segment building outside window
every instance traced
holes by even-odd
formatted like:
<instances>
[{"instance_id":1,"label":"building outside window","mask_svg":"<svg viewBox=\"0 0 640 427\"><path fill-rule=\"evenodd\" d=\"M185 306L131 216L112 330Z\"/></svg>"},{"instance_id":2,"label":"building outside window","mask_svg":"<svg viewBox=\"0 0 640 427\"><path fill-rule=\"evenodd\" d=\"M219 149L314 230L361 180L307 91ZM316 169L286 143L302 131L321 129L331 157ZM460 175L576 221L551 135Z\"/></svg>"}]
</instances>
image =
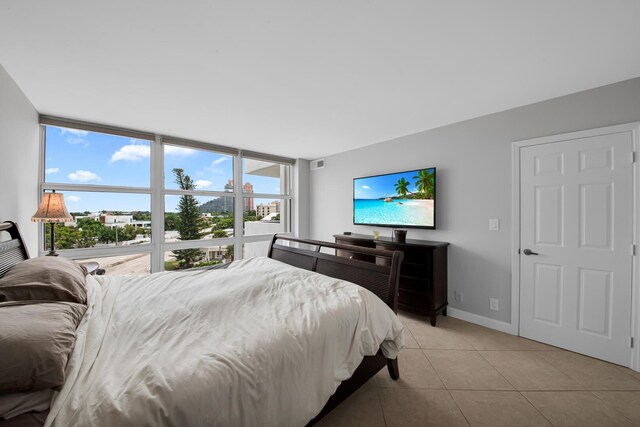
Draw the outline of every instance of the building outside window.
<instances>
[{"instance_id":1,"label":"building outside window","mask_svg":"<svg viewBox=\"0 0 640 427\"><path fill-rule=\"evenodd\" d=\"M248 257L262 255L266 250L271 235L278 233L287 233L291 231L291 174L292 176L291 165L285 162L267 161L251 154L245 154L242 159L243 199L244 212L243 217L243 229L245 237L252 236L250 241L244 243L242 255Z\"/></svg>"},{"instance_id":2,"label":"building outside window","mask_svg":"<svg viewBox=\"0 0 640 427\"><path fill-rule=\"evenodd\" d=\"M291 168L295 161L257 153L243 153L236 149L84 123L41 117L42 132L41 190L62 192L73 220L56 228L56 249L63 256L79 260L99 262L108 274L145 274L153 271L176 270L227 263L243 257L265 255L272 234L291 232ZM41 254L48 250L48 229L41 228Z\"/></svg>"}]
</instances>

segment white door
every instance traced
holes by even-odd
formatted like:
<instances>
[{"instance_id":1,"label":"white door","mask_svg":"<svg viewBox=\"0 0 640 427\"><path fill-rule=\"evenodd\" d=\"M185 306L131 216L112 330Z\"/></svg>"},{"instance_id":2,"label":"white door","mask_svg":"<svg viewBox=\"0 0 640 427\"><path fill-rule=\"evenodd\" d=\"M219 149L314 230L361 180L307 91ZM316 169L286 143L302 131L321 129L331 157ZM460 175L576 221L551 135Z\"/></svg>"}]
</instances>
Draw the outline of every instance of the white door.
<instances>
[{"instance_id":1,"label":"white door","mask_svg":"<svg viewBox=\"0 0 640 427\"><path fill-rule=\"evenodd\" d=\"M520 206L521 223L520 248L520 335L580 353L626 366L630 364L633 216L632 132L621 132L520 148L521 193Z\"/></svg>"}]
</instances>

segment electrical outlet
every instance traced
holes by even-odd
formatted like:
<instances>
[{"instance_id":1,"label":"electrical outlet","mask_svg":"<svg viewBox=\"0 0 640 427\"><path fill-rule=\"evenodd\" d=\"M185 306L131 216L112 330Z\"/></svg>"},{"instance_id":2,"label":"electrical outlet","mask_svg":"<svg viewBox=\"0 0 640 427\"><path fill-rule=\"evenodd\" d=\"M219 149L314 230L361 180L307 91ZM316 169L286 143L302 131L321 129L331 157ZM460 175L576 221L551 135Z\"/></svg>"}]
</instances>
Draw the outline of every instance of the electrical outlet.
<instances>
[{"instance_id":1,"label":"electrical outlet","mask_svg":"<svg viewBox=\"0 0 640 427\"><path fill-rule=\"evenodd\" d=\"M497 311L499 311L499 300L495 298L491 298L489 299L490 305L490 310Z\"/></svg>"},{"instance_id":2,"label":"electrical outlet","mask_svg":"<svg viewBox=\"0 0 640 427\"><path fill-rule=\"evenodd\" d=\"M463 300L463 293L460 291L454 291L454 297L455 301L462 302Z\"/></svg>"},{"instance_id":3,"label":"electrical outlet","mask_svg":"<svg viewBox=\"0 0 640 427\"><path fill-rule=\"evenodd\" d=\"M489 230L492 231L499 231L500 227L499 219L489 219Z\"/></svg>"}]
</instances>

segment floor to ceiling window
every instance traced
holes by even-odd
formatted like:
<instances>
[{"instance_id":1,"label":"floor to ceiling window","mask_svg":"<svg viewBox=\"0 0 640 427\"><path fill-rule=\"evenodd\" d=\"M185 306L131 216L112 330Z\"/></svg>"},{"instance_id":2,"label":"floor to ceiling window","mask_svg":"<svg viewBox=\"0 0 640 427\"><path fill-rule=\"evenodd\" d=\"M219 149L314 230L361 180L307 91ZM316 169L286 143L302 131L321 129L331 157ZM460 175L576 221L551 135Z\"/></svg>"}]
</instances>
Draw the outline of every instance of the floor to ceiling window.
<instances>
[{"instance_id":1,"label":"floor to ceiling window","mask_svg":"<svg viewBox=\"0 0 640 427\"><path fill-rule=\"evenodd\" d=\"M186 269L226 263L235 259L266 254L272 234L290 232L292 219L292 170L293 160L221 146L54 118L42 117L41 192L60 191L74 220L56 226L55 243L57 252L66 257L97 262L108 273L144 274L157 271ZM49 228L41 227L41 253L49 249Z\"/></svg>"}]
</instances>

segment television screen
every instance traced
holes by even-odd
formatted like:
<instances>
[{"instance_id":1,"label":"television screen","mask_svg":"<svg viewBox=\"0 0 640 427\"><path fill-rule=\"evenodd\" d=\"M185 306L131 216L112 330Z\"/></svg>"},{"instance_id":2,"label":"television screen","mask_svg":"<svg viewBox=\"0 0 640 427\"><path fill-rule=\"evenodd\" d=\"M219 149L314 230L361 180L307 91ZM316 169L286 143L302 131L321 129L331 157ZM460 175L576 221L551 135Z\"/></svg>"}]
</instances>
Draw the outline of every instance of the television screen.
<instances>
[{"instance_id":1,"label":"television screen","mask_svg":"<svg viewBox=\"0 0 640 427\"><path fill-rule=\"evenodd\" d=\"M358 225L370 225L421 228L435 229L436 173L435 167L410 171L359 178L354 178L353 199L353 224Z\"/></svg>"}]
</instances>

